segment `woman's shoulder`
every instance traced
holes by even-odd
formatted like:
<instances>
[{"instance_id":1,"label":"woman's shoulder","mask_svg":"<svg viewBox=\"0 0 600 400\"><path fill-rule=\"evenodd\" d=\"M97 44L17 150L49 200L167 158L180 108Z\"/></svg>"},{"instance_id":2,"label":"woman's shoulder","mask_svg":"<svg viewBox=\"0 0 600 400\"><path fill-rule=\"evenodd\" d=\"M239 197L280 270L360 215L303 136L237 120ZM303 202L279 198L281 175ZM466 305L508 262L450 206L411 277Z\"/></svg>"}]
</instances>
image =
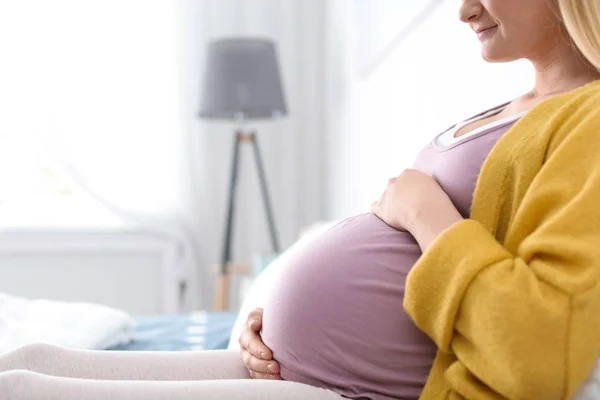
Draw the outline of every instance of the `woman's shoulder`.
<instances>
[{"instance_id":1,"label":"woman's shoulder","mask_svg":"<svg viewBox=\"0 0 600 400\"><path fill-rule=\"evenodd\" d=\"M582 114L579 116L588 115L600 115L600 80L596 80L573 90L550 99L542 103L538 107L543 108L547 108L561 114L566 117L574 117L576 112Z\"/></svg>"},{"instance_id":2,"label":"woman's shoulder","mask_svg":"<svg viewBox=\"0 0 600 400\"><path fill-rule=\"evenodd\" d=\"M538 132L538 137L548 141L548 148L550 152L564 143L585 138L588 143L600 143L600 79L574 90L549 99L535 107L528 113L525 127L535 128Z\"/></svg>"}]
</instances>

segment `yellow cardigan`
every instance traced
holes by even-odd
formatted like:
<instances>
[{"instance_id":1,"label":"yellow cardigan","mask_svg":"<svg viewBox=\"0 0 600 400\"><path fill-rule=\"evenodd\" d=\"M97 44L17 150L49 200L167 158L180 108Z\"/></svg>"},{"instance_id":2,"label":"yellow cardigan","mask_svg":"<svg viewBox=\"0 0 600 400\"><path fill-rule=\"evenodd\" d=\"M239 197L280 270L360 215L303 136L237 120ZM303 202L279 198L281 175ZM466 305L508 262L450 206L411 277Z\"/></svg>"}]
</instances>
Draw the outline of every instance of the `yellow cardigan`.
<instances>
[{"instance_id":1,"label":"yellow cardigan","mask_svg":"<svg viewBox=\"0 0 600 400\"><path fill-rule=\"evenodd\" d=\"M439 350L421 399L502 399L549 400L570 398L589 374L600 350L600 80L568 93L552 98L535 107L501 138L485 162L476 187L470 219L462 221L445 230L415 265L408 277L404 307L418 326L434 340Z\"/></svg>"}]
</instances>

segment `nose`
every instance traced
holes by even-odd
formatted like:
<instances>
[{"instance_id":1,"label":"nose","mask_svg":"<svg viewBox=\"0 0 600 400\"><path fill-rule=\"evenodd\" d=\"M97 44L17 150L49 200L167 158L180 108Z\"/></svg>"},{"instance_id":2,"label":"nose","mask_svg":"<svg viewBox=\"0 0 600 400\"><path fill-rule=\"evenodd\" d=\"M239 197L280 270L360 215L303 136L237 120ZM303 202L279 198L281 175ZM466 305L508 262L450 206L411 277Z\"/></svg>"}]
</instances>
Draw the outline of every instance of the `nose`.
<instances>
[{"instance_id":1,"label":"nose","mask_svg":"<svg viewBox=\"0 0 600 400\"><path fill-rule=\"evenodd\" d=\"M482 13L483 7L479 0L463 0L462 4L459 11L459 19L465 23L469 23L473 21L478 19Z\"/></svg>"}]
</instances>

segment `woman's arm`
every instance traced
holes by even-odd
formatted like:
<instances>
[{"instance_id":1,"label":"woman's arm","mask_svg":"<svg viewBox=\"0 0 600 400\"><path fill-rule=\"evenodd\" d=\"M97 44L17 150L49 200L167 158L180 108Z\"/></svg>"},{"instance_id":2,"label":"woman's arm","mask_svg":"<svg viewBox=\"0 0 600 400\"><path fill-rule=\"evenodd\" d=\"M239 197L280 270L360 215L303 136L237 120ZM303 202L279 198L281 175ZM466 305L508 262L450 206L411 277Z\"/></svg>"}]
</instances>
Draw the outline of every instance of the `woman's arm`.
<instances>
[{"instance_id":1,"label":"woman's arm","mask_svg":"<svg viewBox=\"0 0 600 400\"><path fill-rule=\"evenodd\" d=\"M433 339L442 351L454 354L456 359L444 375L454 390L466 398L561 399L571 396L590 371L600 348L600 157L600 132L580 126L550 156L526 193L503 245L479 223L473 220L464 220L453 224L434 240L409 274L404 307L419 327Z\"/></svg>"}]
</instances>

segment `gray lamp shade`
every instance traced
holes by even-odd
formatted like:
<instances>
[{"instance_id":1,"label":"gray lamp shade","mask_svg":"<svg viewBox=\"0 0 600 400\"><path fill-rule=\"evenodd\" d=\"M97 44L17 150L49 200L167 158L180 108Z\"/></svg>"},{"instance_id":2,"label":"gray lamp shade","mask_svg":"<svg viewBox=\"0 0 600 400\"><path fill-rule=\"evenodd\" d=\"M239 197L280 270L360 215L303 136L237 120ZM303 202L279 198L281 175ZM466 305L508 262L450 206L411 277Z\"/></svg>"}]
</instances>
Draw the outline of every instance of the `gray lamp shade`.
<instances>
[{"instance_id":1,"label":"gray lamp shade","mask_svg":"<svg viewBox=\"0 0 600 400\"><path fill-rule=\"evenodd\" d=\"M285 115L287 111L283 93L275 45L269 40L249 38L230 38L219 40L209 43L204 80L203 93L199 116L211 119L223 119L232 120L240 118L247 119L269 119Z\"/></svg>"}]
</instances>

